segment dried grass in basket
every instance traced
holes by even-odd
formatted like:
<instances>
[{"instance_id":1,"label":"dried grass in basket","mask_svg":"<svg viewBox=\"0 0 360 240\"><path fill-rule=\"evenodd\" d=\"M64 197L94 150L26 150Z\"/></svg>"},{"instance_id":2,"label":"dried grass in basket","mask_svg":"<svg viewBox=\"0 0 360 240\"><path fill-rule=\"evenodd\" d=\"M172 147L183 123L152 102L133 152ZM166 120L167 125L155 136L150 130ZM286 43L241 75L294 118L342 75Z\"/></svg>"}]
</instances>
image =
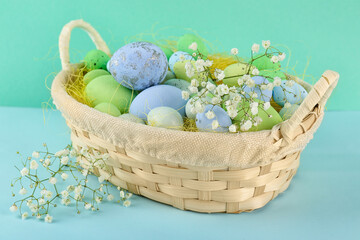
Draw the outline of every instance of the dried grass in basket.
<instances>
[{"instance_id":1,"label":"dried grass in basket","mask_svg":"<svg viewBox=\"0 0 360 240\"><path fill-rule=\"evenodd\" d=\"M306 88L309 94L291 118L275 126L270 130L235 134L227 133L185 132L152 127L131 122L105 114L78 102L67 94L64 87L67 81L71 80L71 73L76 72L80 65L69 63L69 42L72 29L78 27L84 29L93 40L97 48L102 50L110 56L110 51L100 36L92 26L81 20L76 20L65 25L60 35L59 43L60 55L63 70L57 75L52 85L52 96L57 107L62 113L71 131L71 138L74 146L78 148L86 147L109 153L110 157L108 161L110 176L109 181L136 194L185 210L201 212L217 212L236 213L253 210L262 207L288 187L299 166L300 153L310 140L322 121L325 103L338 82L339 73L327 70L313 87L300 79L291 77L297 82ZM101 169L95 169L94 174L108 176L109 174ZM88 159L79 159L85 167Z\"/></svg>"}]
</instances>

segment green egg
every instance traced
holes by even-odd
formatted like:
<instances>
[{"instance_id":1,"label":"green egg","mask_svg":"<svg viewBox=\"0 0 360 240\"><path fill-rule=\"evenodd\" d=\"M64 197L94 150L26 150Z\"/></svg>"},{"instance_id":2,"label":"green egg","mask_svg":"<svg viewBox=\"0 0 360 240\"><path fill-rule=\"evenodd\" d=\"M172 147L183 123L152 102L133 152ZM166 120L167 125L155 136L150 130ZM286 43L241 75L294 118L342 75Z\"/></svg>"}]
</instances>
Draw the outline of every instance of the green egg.
<instances>
[{"instance_id":1,"label":"green egg","mask_svg":"<svg viewBox=\"0 0 360 240\"><path fill-rule=\"evenodd\" d=\"M94 49L96 50L92 50L87 53L84 59L85 65L86 68L90 70L97 69L102 69L106 70L107 69L106 67L107 63L110 59L110 58L107 54L100 50Z\"/></svg>"},{"instance_id":2,"label":"green egg","mask_svg":"<svg viewBox=\"0 0 360 240\"><path fill-rule=\"evenodd\" d=\"M170 85L178 88L183 91L187 91L189 86L190 86L190 83L189 82L182 79L170 79L163 83L165 85Z\"/></svg>"},{"instance_id":3,"label":"green egg","mask_svg":"<svg viewBox=\"0 0 360 240\"><path fill-rule=\"evenodd\" d=\"M173 52L171 49L161 46L159 46L161 49L165 54L168 60L169 60L170 56L174 53Z\"/></svg>"},{"instance_id":4,"label":"green egg","mask_svg":"<svg viewBox=\"0 0 360 240\"><path fill-rule=\"evenodd\" d=\"M179 38L177 45L178 51L183 51L188 53L191 55L195 52L199 52L206 57L208 55L208 51L205 44L204 43L200 38L193 34L186 34ZM197 51L196 51L189 49L189 46L194 42L198 43L197 44Z\"/></svg>"},{"instance_id":5,"label":"green egg","mask_svg":"<svg viewBox=\"0 0 360 240\"><path fill-rule=\"evenodd\" d=\"M111 103L104 102L95 106L94 108L101 112L106 113L113 116L117 117L121 115L120 111L119 110L115 105Z\"/></svg>"},{"instance_id":6,"label":"green egg","mask_svg":"<svg viewBox=\"0 0 360 240\"><path fill-rule=\"evenodd\" d=\"M277 111L272 107L271 106L265 111L259 108L258 116L262 119L262 121L259 125L255 126L253 126L247 131L254 131L267 130L272 129L273 126L283 121L281 117ZM248 118L247 114L251 116L253 116L250 109L249 102L245 101L243 101L241 110L239 112L237 116L233 119L233 123L238 123L242 121L240 120L247 120ZM262 101L255 99L255 101L260 102L258 103L263 103ZM273 115L270 119L269 115Z\"/></svg>"},{"instance_id":7,"label":"green egg","mask_svg":"<svg viewBox=\"0 0 360 240\"><path fill-rule=\"evenodd\" d=\"M86 86L85 91L87 97L92 104L93 107L101 103L106 102L114 104L120 111L122 113L128 112L131 103L134 98L137 94L136 91L131 90L121 85L110 75L105 75L97 77L93 80Z\"/></svg>"},{"instance_id":8,"label":"green egg","mask_svg":"<svg viewBox=\"0 0 360 240\"><path fill-rule=\"evenodd\" d=\"M185 65L187 62L191 62L194 68L195 68L195 61L193 60L186 60L184 61L179 61L174 64L174 72L176 76L176 78L181 79L183 79L189 82L191 82L192 79L197 79L199 82L200 83L203 81L207 81L208 78L206 72L202 72L198 73L195 69L195 73L190 79L186 74Z\"/></svg>"},{"instance_id":9,"label":"green egg","mask_svg":"<svg viewBox=\"0 0 360 240\"><path fill-rule=\"evenodd\" d=\"M171 71L168 70L166 75L165 78L162 83L166 82L168 80L176 78L175 74Z\"/></svg>"},{"instance_id":10,"label":"green egg","mask_svg":"<svg viewBox=\"0 0 360 240\"><path fill-rule=\"evenodd\" d=\"M286 75L282 72L279 70L275 70L268 69L264 70L261 70L259 73L260 76L264 76L269 82L273 82L275 77L278 77L282 79L282 80L286 80Z\"/></svg>"},{"instance_id":11,"label":"green egg","mask_svg":"<svg viewBox=\"0 0 360 240\"><path fill-rule=\"evenodd\" d=\"M254 67L244 63L235 63L225 68L224 72L225 76L224 80L223 78L223 83L231 87L232 86L238 86L238 79L242 76L246 74L250 74Z\"/></svg>"},{"instance_id":12,"label":"green egg","mask_svg":"<svg viewBox=\"0 0 360 240\"><path fill-rule=\"evenodd\" d=\"M85 84L86 85L94 79L99 76L105 75L109 75L111 74L107 71L102 69L96 69L91 71L86 74L85 75L83 79L83 80Z\"/></svg>"},{"instance_id":13,"label":"green egg","mask_svg":"<svg viewBox=\"0 0 360 240\"><path fill-rule=\"evenodd\" d=\"M279 70L281 65L280 65L279 61L278 63L273 63L269 57L264 55L265 56L260 55L256 55L255 54L254 59L257 58L257 59L253 61L252 65L256 67L259 71L261 70L270 69L275 70Z\"/></svg>"}]
</instances>

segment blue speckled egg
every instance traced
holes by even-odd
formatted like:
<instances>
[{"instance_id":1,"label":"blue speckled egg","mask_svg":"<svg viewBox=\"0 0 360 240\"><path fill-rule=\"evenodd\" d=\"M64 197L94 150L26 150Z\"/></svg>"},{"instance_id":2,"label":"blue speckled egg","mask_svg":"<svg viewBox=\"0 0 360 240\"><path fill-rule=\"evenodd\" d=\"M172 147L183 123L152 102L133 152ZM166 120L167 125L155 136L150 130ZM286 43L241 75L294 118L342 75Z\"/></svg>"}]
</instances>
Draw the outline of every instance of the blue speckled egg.
<instances>
[{"instance_id":1,"label":"blue speckled egg","mask_svg":"<svg viewBox=\"0 0 360 240\"><path fill-rule=\"evenodd\" d=\"M173 86L165 85L158 85L146 89L136 96L132 103L130 107L130 113L144 120L146 120L149 112L154 108L164 106L172 108L178 111L183 118L185 115L185 106L187 101L182 98L181 90Z\"/></svg>"},{"instance_id":2,"label":"blue speckled egg","mask_svg":"<svg viewBox=\"0 0 360 240\"><path fill-rule=\"evenodd\" d=\"M168 64L166 56L162 50L157 46L148 42L134 42L126 45L117 50L108 62L107 67L108 70L119 83L128 88L137 90L141 90L158 84L162 82L166 75L168 67Z\"/></svg>"},{"instance_id":3,"label":"blue speckled egg","mask_svg":"<svg viewBox=\"0 0 360 240\"><path fill-rule=\"evenodd\" d=\"M175 79L170 79L166 81L162 84L167 85L168 85L176 87L183 91L187 91L189 86L190 86L190 83L188 81L181 79L177 79L173 78Z\"/></svg>"},{"instance_id":4,"label":"blue speckled egg","mask_svg":"<svg viewBox=\"0 0 360 240\"><path fill-rule=\"evenodd\" d=\"M172 72L174 72L174 69L173 69L176 62L181 61L180 57L183 55L184 56L184 60L193 60L193 58L189 53L181 51L178 51L171 55L171 57L169 59L169 66Z\"/></svg>"},{"instance_id":5,"label":"blue speckled egg","mask_svg":"<svg viewBox=\"0 0 360 240\"><path fill-rule=\"evenodd\" d=\"M286 102L288 102L292 104L301 104L302 102L308 94L306 90L300 85L297 83L293 83L295 84L291 87L285 86L286 80L282 80L281 86L274 87L273 90L273 98L275 102L279 105L283 107Z\"/></svg>"},{"instance_id":6,"label":"blue speckled egg","mask_svg":"<svg viewBox=\"0 0 360 240\"><path fill-rule=\"evenodd\" d=\"M199 130L199 131L212 132L229 132L228 128L232 123L232 122L225 110L218 106L211 105L207 105L204 112L202 113L198 113L196 116L196 125ZM211 110L214 112L215 116L213 119L208 119L205 114ZM212 122L216 119L219 123L219 127L215 129L212 129Z\"/></svg>"},{"instance_id":7,"label":"blue speckled egg","mask_svg":"<svg viewBox=\"0 0 360 240\"><path fill-rule=\"evenodd\" d=\"M284 121L290 118L298 108L300 106L296 104L293 104L288 108L283 107L280 111L279 114L282 118Z\"/></svg>"},{"instance_id":8,"label":"blue speckled egg","mask_svg":"<svg viewBox=\"0 0 360 240\"><path fill-rule=\"evenodd\" d=\"M247 86L244 87L244 91L247 93L252 92L254 92L259 96L256 98L265 102L270 102L270 100L272 96L272 91L267 89L263 90L261 90L259 85L264 84L268 84L269 82L267 79L261 76L253 76L252 78L254 81L256 85L256 86L251 88Z\"/></svg>"}]
</instances>

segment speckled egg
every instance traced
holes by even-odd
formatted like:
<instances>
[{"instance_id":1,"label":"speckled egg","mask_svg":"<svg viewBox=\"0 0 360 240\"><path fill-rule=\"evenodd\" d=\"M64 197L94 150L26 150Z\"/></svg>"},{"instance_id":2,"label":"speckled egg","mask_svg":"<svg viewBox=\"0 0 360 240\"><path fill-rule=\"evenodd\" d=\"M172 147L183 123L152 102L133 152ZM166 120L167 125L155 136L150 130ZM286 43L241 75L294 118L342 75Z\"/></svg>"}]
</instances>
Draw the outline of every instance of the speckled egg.
<instances>
[{"instance_id":1,"label":"speckled egg","mask_svg":"<svg viewBox=\"0 0 360 240\"><path fill-rule=\"evenodd\" d=\"M190 54L191 56L194 52L198 53L199 52L204 56L206 57L208 55L208 51L205 44L204 43L199 37L193 34L184 34L183 36L179 38L177 46L178 50L186 52ZM189 49L189 46L196 41L197 45L197 50L195 51L191 49Z\"/></svg>"},{"instance_id":2,"label":"speckled egg","mask_svg":"<svg viewBox=\"0 0 360 240\"><path fill-rule=\"evenodd\" d=\"M243 89L246 93L255 92L258 96L257 98L265 102L270 102L270 100L272 96L272 91L267 89L263 90L261 90L259 86L260 86L263 84L265 85L269 83L269 82L266 78L259 76L253 76L252 78L254 81L256 85L256 86L251 88L247 86L246 85Z\"/></svg>"},{"instance_id":3,"label":"speckled egg","mask_svg":"<svg viewBox=\"0 0 360 240\"><path fill-rule=\"evenodd\" d=\"M129 108L132 101L136 95L136 92L122 86L110 75L104 75L98 77L94 79L87 85L85 89L85 93L88 99L92 104L93 107L101 103L106 102L114 104L120 111L122 113L127 112Z\"/></svg>"},{"instance_id":4,"label":"speckled egg","mask_svg":"<svg viewBox=\"0 0 360 240\"><path fill-rule=\"evenodd\" d=\"M183 119L179 112L172 108L168 107L158 107L151 110L148 115L147 120L148 125L152 126L157 127L172 129L181 130L183 126Z\"/></svg>"},{"instance_id":5,"label":"speckled egg","mask_svg":"<svg viewBox=\"0 0 360 240\"><path fill-rule=\"evenodd\" d=\"M94 70L93 70L85 74L83 80L86 86L89 82L90 82L97 77L104 75L109 75L111 74L107 71L102 69L96 69Z\"/></svg>"},{"instance_id":6,"label":"speckled egg","mask_svg":"<svg viewBox=\"0 0 360 240\"><path fill-rule=\"evenodd\" d=\"M279 62L275 63L274 64L268 56L264 56L260 57L262 55L257 55L253 57L255 58L253 59L257 58L257 59L253 61L252 65L253 65L259 70L271 69L274 70L279 70L281 65L280 64Z\"/></svg>"},{"instance_id":7,"label":"speckled egg","mask_svg":"<svg viewBox=\"0 0 360 240\"><path fill-rule=\"evenodd\" d=\"M173 86L165 85L158 85L146 89L137 95L130 107L130 113L144 120L146 120L149 112L154 108L163 106L170 107L178 111L183 118L185 115L185 110L186 100L182 99L182 95L181 90Z\"/></svg>"},{"instance_id":8,"label":"speckled egg","mask_svg":"<svg viewBox=\"0 0 360 240\"><path fill-rule=\"evenodd\" d=\"M282 80L281 86L274 87L273 92L273 98L275 102L279 105L283 107L286 102L288 102L291 104L296 104L300 105L305 98L308 94L307 92L300 84L296 83L291 87L286 86L286 80Z\"/></svg>"},{"instance_id":9,"label":"speckled egg","mask_svg":"<svg viewBox=\"0 0 360 240\"><path fill-rule=\"evenodd\" d=\"M225 68L224 72L225 76L225 79L223 79L223 83L231 87L232 86L239 86L238 83L238 79L243 75L248 74L250 67L250 74L254 67L247 64L241 63L235 63Z\"/></svg>"},{"instance_id":10,"label":"speckled egg","mask_svg":"<svg viewBox=\"0 0 360 240\"><path fill-rule=\"evenodd\" d=\"M199 131L212 132L227 132L229 131L228 127L232 124L231 118L228 115L225 110L218 106L211 105L207 105L204 112L202 113L198 113L196 116L196 125L199 130ZM210 110L214 112L215 116L213 119L208 119L205 114ZM219 123L219 127L215 129L212 129L212 122L216 119Z\"/></svg>"},{"instance_id":11,"label":"speckled egg","mask_svg":"<svg viewBox=\"0 0 360 240\"><path fill-rule=\"evenodd\" d=\"M292 104L289 108L285 108L285 107L281 109L279 113L282 118L284 121L290 118L299 107L300 106L296 104Z\"/></svg>"},{"instance_id":12,"label":"speckled egg","mask_svg":"<svg viewBox=\"0 0 360 240\"><path fill-rule=\"evenodd\" d=\"M108 70L121 85L130 89L141 90L158 84L162 82L166 75L168 67L168 64L166 56L162 50L157 46L148 42L134 42L126 45L116 51L108 63Z\"/></svg>"},{"instance_id":13,"label":"speckled egg","mask_svg":"<svg viewBox=\"0 0 360 240\"><path fill-rule=\"evenodd\" d=\"M207 76L206 72L197 72L195 66L195 61L193 60L187 60L183 61L180 61L175 63L174 68L174 72L177 78L182 79L183 79L190 82L193 79L197 79L200 83L208 80L208 76ZM186 75L185 63L189 62L193 65L194 69L195 69L194 74L191 78Z\"/></svg>"},{"instance_id":14,"label":"speckled egg","mask_svg":"<svg viewBox=\"0 0 360 240\"><path fill-rule=\"evenodd\" d=\"M170 79L163 83L164 85L168 85L176 87L183 91L185 91L189 89L187 88L191 85L190 84L189 82L182 79Z\"/></svg>"},{"instance_id":15,"label":"speckled egg","mask_svg":"<svg viewBox=\"0 0 360 240\"><path fill-rule=\"evenodd\" d=\"M84 59L85 67L90 70L97 69L106 69L107 62L109 61L110 57L104 52L100 50L95 49L90 51L89 51L86 55Z\"/></svg>"},{"instance_id":16,"label":"speckled egg","mask_svg":"<svg viewBox=\"0 0 360 240\"><path fill-rule=\"evenodd\" d=\"M136 123L145 124L145 122L141 119L132 114L128 113L126 113L119 116L119 117L127 121L135 122Z\"/></svg>"},{"instance_id":17,"label":"speckled egg","mask_svg":"<svg viewBox=\"0 0 360 240\"><path fill-rule=\"evenodd\" d=\"M189 53L182 51L178 51L171 55L171 57L169 59L169 67L174 73L174 67L175 63L179 62L180 61L189 60L193 60L193 58Z\"/></svg>"},{"instance_id":18,"label":"speckled egg","mask_svg":"<svg viewBox=\"0 0 360 240\"><path fill-rule=\"evenodd\" d=\"M114 104L110 103L103 102L95 106L94 108L99 111L116 117L121 115L119 114L121 114L119 110Z\"/></svg>"}]
</instances>

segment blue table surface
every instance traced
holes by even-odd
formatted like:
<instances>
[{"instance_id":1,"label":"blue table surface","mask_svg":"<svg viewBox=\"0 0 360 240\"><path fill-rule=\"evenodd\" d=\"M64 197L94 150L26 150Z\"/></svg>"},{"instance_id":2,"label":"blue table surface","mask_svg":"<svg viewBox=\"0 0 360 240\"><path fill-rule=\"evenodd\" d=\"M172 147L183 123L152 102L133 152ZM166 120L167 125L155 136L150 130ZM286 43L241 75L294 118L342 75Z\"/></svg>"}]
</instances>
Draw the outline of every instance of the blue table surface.
<instances>
[{"instance_id":1,"label":"blue table surface","mask_svg":"<svg viewBox=\"0 0 360 240\"><path fill-rule=\"evenodd\" d=\"M56 151L70 143L69 131L59 111L45 112L41 109L0 107L0 187L1 191L0 206L0 239L97 239L228 239L360 239L360 129L359 124L360 112L326 112L323 122L312 140L302 154L300 167L289 188L263 208L250 213L234 214L203 214L180 210L139 196L133 196L131 207L127 208L111 203L103 203L99 212L84 212L78 216L73 207L61 206L53 210L54 222L50 225L32 218L23 221L15 214L10 212L9 208L12 203L10 180L19 174L13 166L19 161L15 151L30 155L35 149L40 149L45 141L51 150Z\"/></svg>"}]
</instances>

